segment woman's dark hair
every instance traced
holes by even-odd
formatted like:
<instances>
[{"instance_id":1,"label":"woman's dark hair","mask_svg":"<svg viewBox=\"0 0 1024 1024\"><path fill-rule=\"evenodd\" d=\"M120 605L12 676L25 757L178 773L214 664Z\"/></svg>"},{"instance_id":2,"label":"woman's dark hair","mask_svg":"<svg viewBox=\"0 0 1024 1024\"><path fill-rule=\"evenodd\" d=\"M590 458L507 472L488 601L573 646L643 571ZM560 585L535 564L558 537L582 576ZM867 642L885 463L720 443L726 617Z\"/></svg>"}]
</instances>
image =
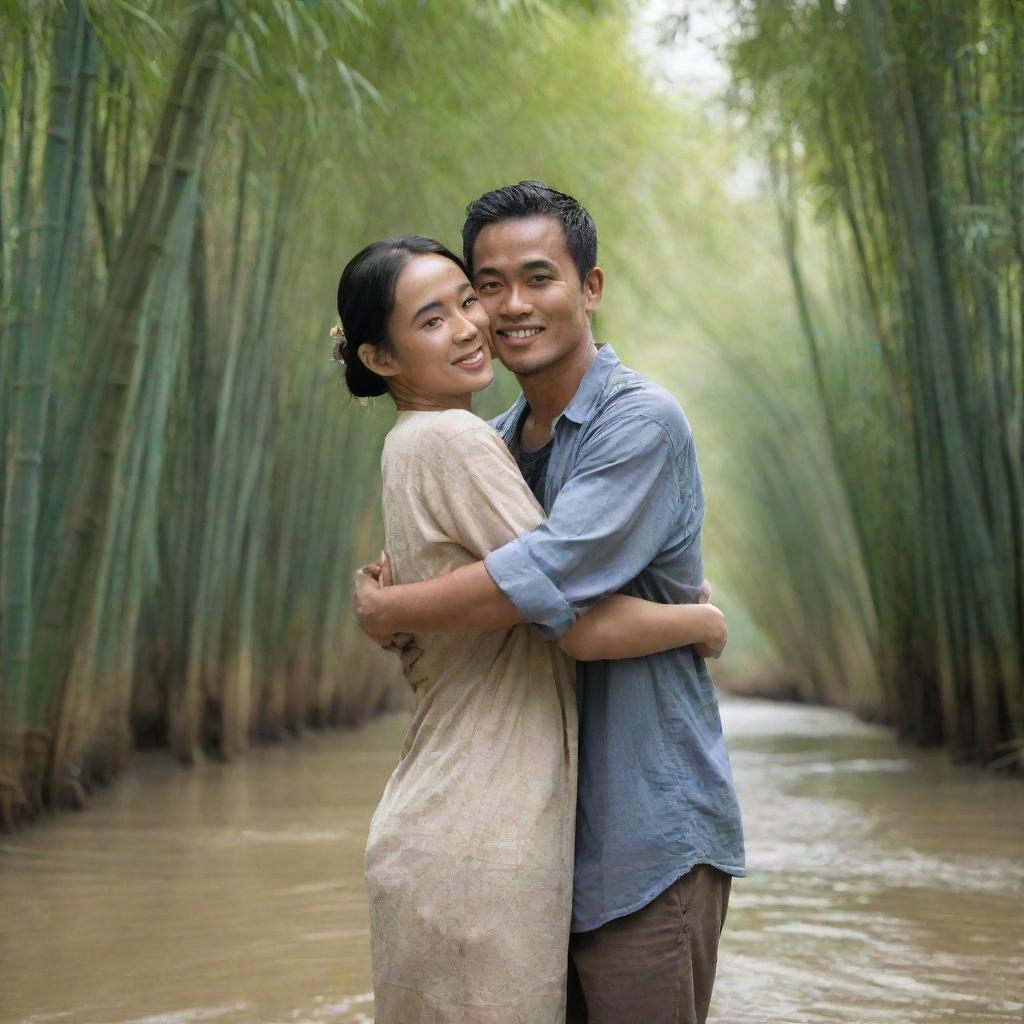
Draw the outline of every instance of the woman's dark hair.
<instances>
[{"instance_id":1,"label":"woman's dark hair","mask_svg":"<svg viewBox=\"0 0 1024 1024\"><path fill-rule=\"evenodd\" d=\"M474 245L481 230L489 224L537 215L551 216L560 222L566 246L577 270L582 288L588 273L597 265L598 241L596 227L590 214L574 197L551 188L542 182L527 180L488 192L469 204L462 231L464 256L467 264L472 267Z\"/></svg>"},{"instance_id":2,"label":"woman's dark hair","mask_svg":"<svg viewBox=\"0 0 1024 1024\"><path fill-rule=\"evenodd\" d=\"M440 242L420 236L398 236L372 243L356 254L344 268L338 285L337 306L345 339L340 346L345 368L345 380L350 393L356 397L375 397L388 392L386 379L367 368L357 355L359 345L368 344L386 352L392 351L388 325L394 306L396 283L403 268L414 255L437 254L449 259L468 275L463 261Z\"/></svg>"}]
</instances>

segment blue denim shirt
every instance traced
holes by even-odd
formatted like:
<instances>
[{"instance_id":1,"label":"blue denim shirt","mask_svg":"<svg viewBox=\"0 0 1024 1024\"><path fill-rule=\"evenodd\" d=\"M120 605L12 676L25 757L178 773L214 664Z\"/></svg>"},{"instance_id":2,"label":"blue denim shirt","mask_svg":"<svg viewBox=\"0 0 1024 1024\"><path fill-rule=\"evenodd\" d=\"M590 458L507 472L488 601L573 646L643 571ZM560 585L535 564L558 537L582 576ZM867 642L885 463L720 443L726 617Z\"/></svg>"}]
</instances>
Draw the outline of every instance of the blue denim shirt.
<instances>
[{"instance_id":1,"label":"blue denim shirt","mask_svg":"<svg viewBox=\"0 0 1024 1024\"><path fill-rule=\"evenodd\" d=\"M551 638L560 635L592 604L617 590L664 603L695 602L703 576L701 537L704 500L690 427L677 401L665 390L623 366L609 345L600 348L567 409L553 424L553 444L542 494L547 521L486 557L486 569L502 591ZM580 755L572 931L585 932L643 907L694 866L705 862L738 877L745 873L741 821L720 721L716 692L703 660L688 646L645 658L577 664ZM492 423L513 450L527 405L521 396L512 408Z\"/></svg>"}]
</instances>

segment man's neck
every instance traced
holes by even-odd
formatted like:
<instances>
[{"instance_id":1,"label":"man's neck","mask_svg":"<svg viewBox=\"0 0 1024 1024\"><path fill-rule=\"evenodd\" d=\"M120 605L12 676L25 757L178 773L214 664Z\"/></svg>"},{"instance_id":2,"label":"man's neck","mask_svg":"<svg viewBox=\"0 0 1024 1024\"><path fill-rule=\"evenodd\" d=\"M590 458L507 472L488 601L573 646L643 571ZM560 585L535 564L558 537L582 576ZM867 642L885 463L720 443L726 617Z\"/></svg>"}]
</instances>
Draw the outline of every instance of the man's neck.
<instances>
[{"instance_id":1,"label":"man's neck","mask_svg":"<svg viewBox=\"0 0 1024 1024\"><path fill-rule=\"evenodd\" d=\"M558 362L536 373L517 377L525 399L530 408L529 434L536 441L550 437L551 427L554 421L566 408L576 393L581 382L597 353L597 348L592 335L588 335L587 342L574 349Z\"/></svg>"}]
</instances>

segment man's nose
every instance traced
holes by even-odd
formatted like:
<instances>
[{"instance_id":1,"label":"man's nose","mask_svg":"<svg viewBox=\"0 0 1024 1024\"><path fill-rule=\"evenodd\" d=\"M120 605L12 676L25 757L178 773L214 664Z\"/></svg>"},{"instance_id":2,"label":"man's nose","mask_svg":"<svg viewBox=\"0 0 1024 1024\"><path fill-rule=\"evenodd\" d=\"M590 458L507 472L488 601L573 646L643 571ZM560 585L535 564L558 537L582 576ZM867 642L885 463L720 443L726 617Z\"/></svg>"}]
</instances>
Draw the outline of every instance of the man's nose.
<instances>
[{"instance_id":1,"label":"man's nose","mask_svg":"<svg viewBox=\"0 0 1024 1024\"><path fill-rule=\"evenodd\" d=\"M508 317L519 317L532 311L532 306L525 291L514 286L507 289L503 298L502 306L500 311Z\"/></svg>"}]
</instances>

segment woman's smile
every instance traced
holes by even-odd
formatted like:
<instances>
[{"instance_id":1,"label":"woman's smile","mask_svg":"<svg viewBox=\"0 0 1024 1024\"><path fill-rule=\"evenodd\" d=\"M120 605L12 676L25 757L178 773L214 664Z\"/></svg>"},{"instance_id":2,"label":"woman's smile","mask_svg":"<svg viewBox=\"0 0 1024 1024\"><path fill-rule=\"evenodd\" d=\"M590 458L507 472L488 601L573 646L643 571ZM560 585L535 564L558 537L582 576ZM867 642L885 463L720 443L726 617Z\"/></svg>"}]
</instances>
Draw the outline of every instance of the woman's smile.
<instances>
[{"instance_id":1,"label":"woman's smile","mask_svg":"<svg viewBox=\"0 0 1024 1024\"><path fill-rule=\"evenodd\" d=\"M485 363L485 359L483 345L479 345L469 353L454 361L454 365L466 370L476 370L482 367Z\"/></svg>"}]
</instances>

